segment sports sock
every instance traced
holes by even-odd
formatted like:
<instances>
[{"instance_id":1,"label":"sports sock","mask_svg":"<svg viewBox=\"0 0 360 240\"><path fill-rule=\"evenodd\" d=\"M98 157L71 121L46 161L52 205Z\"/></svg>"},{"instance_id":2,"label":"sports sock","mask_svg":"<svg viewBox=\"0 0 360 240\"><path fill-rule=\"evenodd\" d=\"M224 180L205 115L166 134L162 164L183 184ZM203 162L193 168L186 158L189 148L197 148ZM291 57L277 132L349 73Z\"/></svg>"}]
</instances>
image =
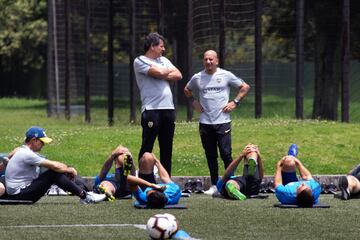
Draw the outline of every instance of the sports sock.
<instances>
[{"instance_id":1,"label":"sports sock","mask_svg":"<svg viewBox=\"0 0 360 240\"><path fill-rule=\"evenodd\" d=\"M231 198L239 200L246 200L246 196L238 190L234 184L230 182L227 182L225 187L228 194Z\"/></svg>"},{"instance_id":2,"label":"sports sock","mask_svg":"<svg viewBox=\"0 0 360 240\"><path fill-rule=\"evenodd\" d=\"M257 161L254 157L250 157L248 160L248 175L250 176L254 176L257 165Z\"/></svg>"}]
</instances>

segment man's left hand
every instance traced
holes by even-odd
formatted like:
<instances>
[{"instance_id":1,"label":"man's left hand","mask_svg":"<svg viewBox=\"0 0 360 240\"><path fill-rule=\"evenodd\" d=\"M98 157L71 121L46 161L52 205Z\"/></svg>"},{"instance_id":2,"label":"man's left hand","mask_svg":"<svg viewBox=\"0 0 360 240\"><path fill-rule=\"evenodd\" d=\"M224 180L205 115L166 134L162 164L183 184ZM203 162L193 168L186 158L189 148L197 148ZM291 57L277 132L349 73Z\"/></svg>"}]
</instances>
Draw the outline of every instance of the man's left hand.
<instances>
[{"instance_id":1,"label":"man's left hand","mask_svg":"<svg viewBox=\"0 0 360 240\"><path fill-rule=\"evenodd\" d=\"M230 101L230 103L229 101L223 109L223 113L224 112L228 113L233 111L237 106L233 101Z\"/></svg>"}]
</instances>

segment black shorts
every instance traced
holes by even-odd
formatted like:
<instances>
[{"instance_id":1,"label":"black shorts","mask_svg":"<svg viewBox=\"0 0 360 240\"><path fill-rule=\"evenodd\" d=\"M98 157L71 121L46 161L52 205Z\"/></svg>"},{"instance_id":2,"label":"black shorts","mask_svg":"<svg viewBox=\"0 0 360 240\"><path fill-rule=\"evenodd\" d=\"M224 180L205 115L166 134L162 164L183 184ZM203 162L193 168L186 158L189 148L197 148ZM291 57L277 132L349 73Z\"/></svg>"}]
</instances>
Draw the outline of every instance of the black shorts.
<instances>
[{"instance_id":1,"label":"black shorts","mask_svg":"<svg viewBox=\"0 0 360 240\"><path fill-rule=\"evenodd\" d=\"M152 183L156 184L156 182L155 175L153 173L149 174L144 174L139 172L138 177L144 180L150 182L148 183ZM145 186L140 186L140 188L144 191L147 187Z\"/></svg>"},{"instance_id":2,"label":"black shorts","mask_svg":"<svg viewBox=\"0 0 360 240\"><path fill-rule=\"evenodd\" d=\"M0 183L2 183L5 187L5 176L3 175L1 176L0 177Z\"/></svg>"},{"instance_id":3,"label":"black shorts","mask_svg":"<svg viewBox=\"0 0 360 240\"><path fill-rule=\"evenodd\" d=\"M120 198L132 194L132 193L129 188L127 184L117 180L115 177L111 177L113 178L108 178L104 180L109 182L113 185L115 189L115 194L113 195L117 198Z\"/></svg>"},{"instance_id":4,"label":"black shorts","mask_svg":"<svg viewBox=\"0 0 360 240\"><path fill-rule=\"evenodd\" d=\"M240 176L230 179L236 181L240 187L240 192L247 196L253 195L257 195L259 193L261 181L257 178L255 178L252 176ZM229 198L229 196L225 188L226 184L226 182L221 189L221 193L225 198Z\"/></svg>"}]
</instances>

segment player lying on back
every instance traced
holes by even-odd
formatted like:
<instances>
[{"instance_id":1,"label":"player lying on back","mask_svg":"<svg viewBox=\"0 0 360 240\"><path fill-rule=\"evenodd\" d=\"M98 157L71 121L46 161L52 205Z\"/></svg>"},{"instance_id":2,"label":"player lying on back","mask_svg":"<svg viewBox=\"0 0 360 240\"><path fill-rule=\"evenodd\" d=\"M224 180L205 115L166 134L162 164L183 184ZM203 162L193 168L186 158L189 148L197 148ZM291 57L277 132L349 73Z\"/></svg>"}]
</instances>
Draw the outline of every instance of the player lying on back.
<instances>
[{"instance_id":1,"label":"player lying on back","mask_svg":"<svg viewBox=\"0 0 360 240\"><path fill-rule=\"evenodd\" d=\"M101 193L105 193L108 201L113 201L117 198L125 197L132 194L127 183L127 178L128 174L135 175L135 168L133 164L132 156L130 152L126 147L120 145L115 149L114 149L110 155L105 161L100 171L99 175L95 177L94 191L97 191ZM108 174L114 164L115 170L115 174Z\"/></svg>"},{"instance_id":2,"label":"player lying on back","mask_svg":"<svg viewBox=\"0 0 360 240\"><path fill-rule=\"evenodd\" d=\"M161 208L168 204L177 204L181 196L181 191L179 186L171 180L169 175L158 159L151 153L144 153L139 162L139 177L135 177L135 168L131 153L128 149L120 145L120 146L115 149L105 162L98 176L96 176L94 188L107 195L108 200L112 201L116 198L124 197L132 193L140 204L147 204L151 207L156 208ZM156 184L155 176L153 170L155 165L157 167L161 182L161 184ZM107 175L113 164L115 165L115 175Z\"/></svg>"},{"instance_id":3,"label":"player lying on back","mask_svg":"<svg viewBox=\"0 0 360 240\"><path fill-rule=\"evenodd\" d=\"M257 146L253 144L247 144L244 148L238 157L234 160L230 164L225 171L224 176L219 180L217 184L218 190L225 198L240 200L245 200L248 196L252 195L256 195L259 193L261 181L264 175L263 162L261 157L260 152ZM244 161L243 176L233 176L236 169L239 164L243 159Z\"/></svg>"},{"instance_id":4,"label":"player lying on back","mask_svg":"<svg viewBox=\"0 0 360 240\"><path fill-rule=\"evenodd\" d=\"M162 165L159 159L152 153L145 152L140 159L139 166L139 177L137 178L133 176L128 176L128 181L132 186L135 197L140 204L146 204L150 207L155 208L162 208L166 205L171 205L178 204L179 200L181 196L181 190L179 186L171 180L170 176L166 170ZM160 184L156 184L156 182L153 170L155 165L158 169L158 172L161 182Z\"/></svg>"}]
</instances>

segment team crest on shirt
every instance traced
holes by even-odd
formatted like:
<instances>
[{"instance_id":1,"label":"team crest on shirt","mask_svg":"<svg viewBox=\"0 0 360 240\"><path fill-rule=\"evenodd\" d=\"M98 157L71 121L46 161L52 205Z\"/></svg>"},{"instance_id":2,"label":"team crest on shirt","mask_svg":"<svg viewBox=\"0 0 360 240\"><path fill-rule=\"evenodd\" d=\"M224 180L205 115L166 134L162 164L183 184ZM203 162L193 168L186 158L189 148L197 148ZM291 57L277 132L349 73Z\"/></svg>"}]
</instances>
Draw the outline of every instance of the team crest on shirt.
<instances>
[{"instance_id":1,"label":"team crest on shirt","mask_svg":"<svg viewBox=\"0 0 360 240\"><path fill-rule=\"evenodd\" d=\"M217 83L221 83L222 79L221 78L217 78L216 81Z\"/></svg>"},{"instance_id":2,"label":"team crest on shirt","mask_svg":"<svg viewBox=\"0 0 360 240\"><path fill-rule=\"evenodd\" d=\"M151 128L152 128L154 124L152 123L154 122L150 121L148 123L148 127Z\"/></svg>"}]
</instances>

